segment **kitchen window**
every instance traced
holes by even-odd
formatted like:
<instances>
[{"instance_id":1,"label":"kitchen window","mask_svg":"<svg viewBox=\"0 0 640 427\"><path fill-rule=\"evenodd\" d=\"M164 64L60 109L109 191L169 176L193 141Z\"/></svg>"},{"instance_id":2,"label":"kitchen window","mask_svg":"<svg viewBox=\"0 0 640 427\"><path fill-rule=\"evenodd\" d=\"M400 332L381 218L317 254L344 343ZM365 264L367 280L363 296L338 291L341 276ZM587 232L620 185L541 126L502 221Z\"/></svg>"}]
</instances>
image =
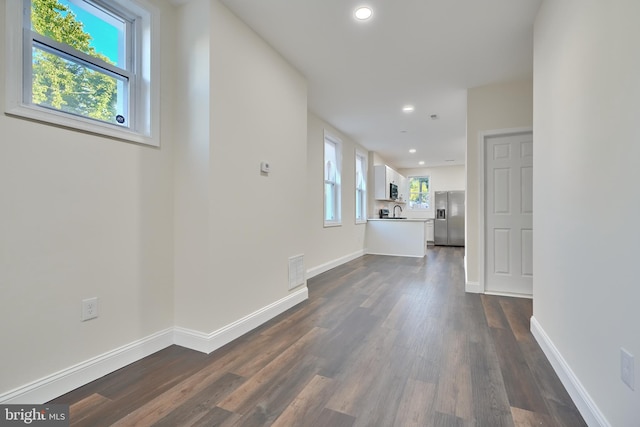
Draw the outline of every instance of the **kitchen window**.
<instances>
[{"instance_id":1,"label":"kitchen window","mask_svg":"<svg viewBox=\"0 0 640 427\"><path fill-rule=\"evenodd\" d=\"M341 141L325 132L324 139L324 227L341 225Z\"/></svg>"},{"instance_id":2,"label":"kitchen window","mask_svg":"<svg viewBox=\"0 0 640 427\"><path fill-rule=\"evenodd\" d=\"M413 177L409 177L409 208L415 210L429 210L431 205L430 200L430 176L415 176Z\"/></svg>"},{"instance_id":3,"label":"kitchen window","mask_svg":"<svg viewBox=\"0 0 640 427\"><path fill-rule=\"evenodd\" d=\"M158 60L151 55L155 28L151 26L152 20L157 19L157 11L144 0L21 0L7 2L7 27L9 39L17 42L11 43L7 53L11 66L8 75L7 113L56 125L152 145L159 145L157 131L157 103L158 67L151 62Z\"/></svg>"},{"instance_id":4,"label":"kitchen window","mask_svg":"<svg viewBox=\"0 0 640 427\"><path fill-rule=\"evenodd\" d=\"M367 166L366 155L356 150L355 159L355 220L357 224L366 222L367 202L366 204L367 196Z\"/></svg>"}]
</instances>

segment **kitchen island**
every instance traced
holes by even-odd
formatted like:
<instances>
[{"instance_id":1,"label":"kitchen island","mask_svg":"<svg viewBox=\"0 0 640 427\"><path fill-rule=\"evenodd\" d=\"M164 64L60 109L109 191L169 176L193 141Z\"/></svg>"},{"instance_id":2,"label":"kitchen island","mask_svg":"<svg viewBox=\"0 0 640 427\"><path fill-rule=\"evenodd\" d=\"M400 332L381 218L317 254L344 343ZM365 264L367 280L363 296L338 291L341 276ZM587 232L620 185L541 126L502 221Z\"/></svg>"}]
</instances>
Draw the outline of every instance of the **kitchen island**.
<instances>
[{"instance_id":1,"label":"kitchen island","mask_svg":"<svg viewBox=\"0 0 640 427\"><path fill-rule=\"evenodd\" d=\"M427 245L426 225L429 219L416 219L372 218L367 220L366 243L366 252L370 254L413 257L425 257Z\"/></svg>"}]
</instances>

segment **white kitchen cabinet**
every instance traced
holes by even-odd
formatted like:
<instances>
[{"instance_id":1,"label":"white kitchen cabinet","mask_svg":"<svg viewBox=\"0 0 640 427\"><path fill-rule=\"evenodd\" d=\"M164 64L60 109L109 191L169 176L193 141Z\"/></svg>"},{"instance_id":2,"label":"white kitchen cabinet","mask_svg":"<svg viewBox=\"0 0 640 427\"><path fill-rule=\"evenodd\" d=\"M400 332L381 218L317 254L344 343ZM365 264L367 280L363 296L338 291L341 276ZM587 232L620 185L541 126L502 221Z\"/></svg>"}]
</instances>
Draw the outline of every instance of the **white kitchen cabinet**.
<instances>
[{"instance_id":1,"label":"white kitchen cabinet","mask_svg":"<svg viewBox=\"0 0 640 427\"><path fill-rule=\"evenodd\" d=\"M393 169L385 165L386 176L387 178L387 183L392 183L397 185L398 177L398 173Z\"/></svg>"},{"instance_id":2,"label":"white kitchen cabinet","mask_svg":"<svg viewBox=\"0 0 640 427\"><path fill-rule=\"evenodd\" d=\"M398 188L399 200L405 202L408 200L408 182L407 178L401 175L399 175Z\"/></svg>"},{"instance_id":3,"label":"white kitchen cabinet","mask_svg":"<svg viewBox=\"0 0 640 427\"><path fill-rule=\"evenodd\" d=\"M398 172L386 165L374 165L374 197L378 200L391 200L390 195L390 188L389 184L393 184L398 185L399 193L407 191L402 187L407 185L403 183L404 177L398 173Z\"/></svg>"},{"instance_id":4,"label":"white kitchen cabinet","mask_svg":"<svg viewBox=\"0 0 640 427\"><path fill-rule=\"evenodd\" d=\"M433 243L434 241L434 221L432 220L427 220L425 223L425 228L426 240L429 244L429 242Z\"/></svg>"},{"instance_id":5,"label":"white kitchen cabinet","mask_svg":"<svg viewBox=\"0 0 640 427\"><path fill-rule=\"evenodd\" d=\"M389 200L390 196L389 191L390 191L389 184L391 183L390 179L392 179L392 169L385 165L374 165L374 193L375 199L380 200Z\"/></svg>"},{"instance_id":6,"label":"white kitchen cabinet","mask_svg":"<svg viewBox=\"0 0 640 427\"><path fill-rule=\"evenodd\" d=\"M365 241L366 243L366 253L371 254L395 256L418 257L422 257L426 255L425 219L369 219L366 225L367 229Z\"/></svg>"}]
</instances>

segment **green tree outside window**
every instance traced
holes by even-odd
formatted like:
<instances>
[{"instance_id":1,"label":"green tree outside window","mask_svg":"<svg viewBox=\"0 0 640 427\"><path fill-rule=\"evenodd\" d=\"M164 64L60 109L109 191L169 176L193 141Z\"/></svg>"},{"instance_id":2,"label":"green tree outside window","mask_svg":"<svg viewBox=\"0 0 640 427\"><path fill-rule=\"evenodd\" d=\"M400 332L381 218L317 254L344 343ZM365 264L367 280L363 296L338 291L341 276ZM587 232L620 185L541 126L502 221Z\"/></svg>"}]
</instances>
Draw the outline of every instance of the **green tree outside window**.
<instances>
[{"instance_id":1,"label":"green tree outside window","mask_svg":"<svg viewBox=\"0 0 640 427\"><path fill-rule=\"evenodd\" d=\"M430 176L423 176L421 177L410 177L409 188L409 207L412 209L429 209L430 205L430 197L429 193L430 185Z\"/></svg>"},{"instance_id":2,"label":"green tree outside window","mask_svg":"<svg viewBox=\"0 0 640 427\"><path fill-rule=\"evenodd\" d=\"M118 86L118 80L111 75L97 71L72 58L65 58L61 55L52 53L45 47L34 46L32 50L32 102L35 104L99 120L116 123ZM109 58L99 53L91 46L92 36L84 30L83 23L78 21L71 9L57 0L31 0L31 20L32 30L57 42L65 44L79 51L113 65Z\"/></svg>"}]
</instances>

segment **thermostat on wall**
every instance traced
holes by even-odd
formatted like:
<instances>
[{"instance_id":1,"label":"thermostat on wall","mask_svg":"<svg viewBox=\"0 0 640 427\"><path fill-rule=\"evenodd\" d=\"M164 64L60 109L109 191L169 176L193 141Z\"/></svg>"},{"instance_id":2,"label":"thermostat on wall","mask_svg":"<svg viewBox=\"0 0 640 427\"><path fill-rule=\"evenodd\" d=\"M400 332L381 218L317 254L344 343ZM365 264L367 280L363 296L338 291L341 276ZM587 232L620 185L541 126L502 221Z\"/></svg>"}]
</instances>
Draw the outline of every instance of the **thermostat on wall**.
<instances>
[{"instance_id":1,"label":"thermostat on wall","mask_svg":"<svg viewBox=\"0 0 640 427\"><path fill-rule=\"evenodd\" d=\"M260 166L261 170L261 172L265 173L269 173L270 171L270 163L265 161L263 161Z\"/></svg>"}]
</instances>

